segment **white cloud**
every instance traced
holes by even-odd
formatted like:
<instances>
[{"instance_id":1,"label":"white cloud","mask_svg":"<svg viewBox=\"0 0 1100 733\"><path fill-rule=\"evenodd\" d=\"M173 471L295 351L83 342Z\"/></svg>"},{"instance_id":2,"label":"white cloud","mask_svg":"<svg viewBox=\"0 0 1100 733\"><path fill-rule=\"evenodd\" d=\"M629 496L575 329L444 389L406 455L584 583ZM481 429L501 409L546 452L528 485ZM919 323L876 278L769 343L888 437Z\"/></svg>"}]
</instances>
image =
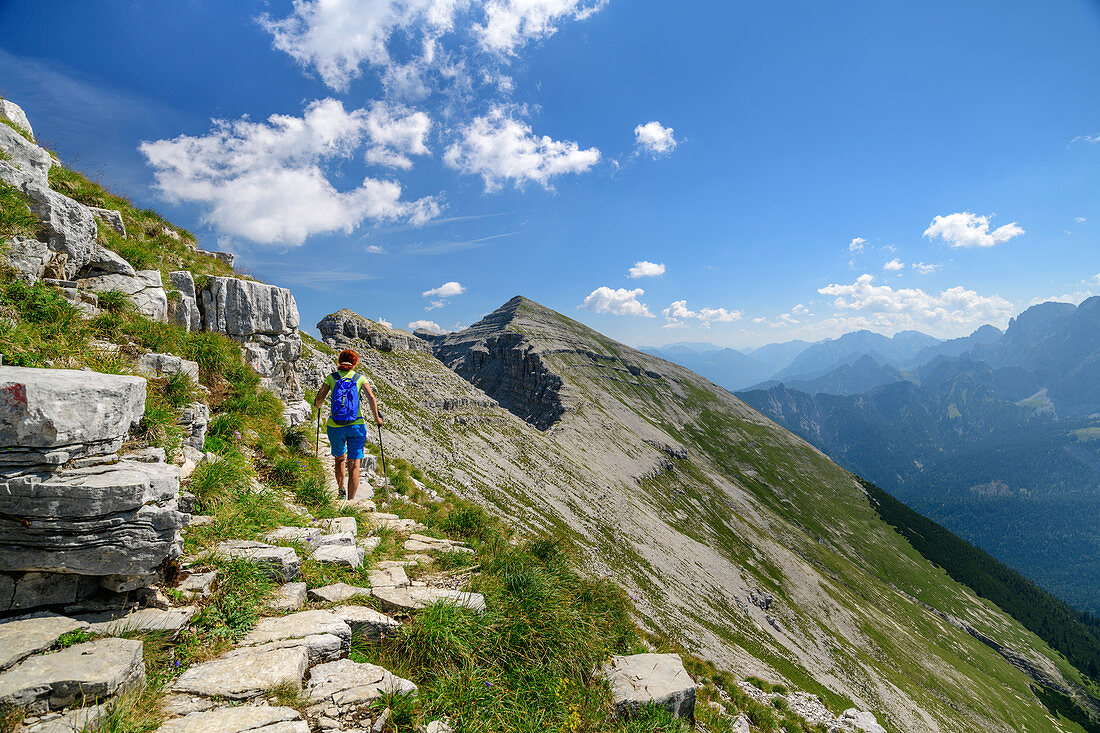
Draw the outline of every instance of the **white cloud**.
<instances>
[{"instance_id":1,"label":"white cloud","mask_svg":"<svg viewBox=\"0 0 1100 733\"><path fill-rule=\"evenodd\" d=\"M1086 217L1079 216L1074 218L1075 223L1083 223L1087 221Z\"/></svg>"},{"instance_id":2,"label":"white cloud","mask_svg":"<svg viewBox=\"0 0 1100 733\"><path fill-rule=\"evenodd\" d=\"M338 231L350 232L366 220L406 220L419 225L440 214L440 203L429 196L412 202L403 200L400 183L366 177L355 190L337 191L321 165L349 156L368 138L366 110L346 111L339 101L328 99L311 102L301 117L274 114L264 122L216 120L211 131L201 137L182 135L174 139L143 142L139 149L153 168L157 189L168 201L197 203L204 206L203 220L228 234L244 237L260 244L300 245L311 234Z\"/></svg>"},{"instance_id":3,"label":"white cloud","mask_svg":"<svg viewBox=\"0 0 1100 733\"><path fill-rule=\"evenodd\" d=\"M1100 285L1100 273L1096 274L1098 275L1093 276L1093 281L1098 285Z\"/></svg>"},{"instance_id":4,"label":"white cloud","mask_svg":"<svg viewBox=\"0 0 1100 733\"><path fill-rule=\"evenodd\" d=\"M917 270L921 275L931 274L943 266L939 264L927 264L923 262L916 262L912 264L912 268Z\"/></svg>"},{"instance_id":5,"label":"white cloud","mask_svg":"<svg viewBox=\"0 0 1100 733\"><path fill-rule=\"evenodd\" d=\"M375 319L378 323L388 328L392 328L392 323L381 317Z\"/></svg>"},{"instance_id":6,"label":"white cloud","mask_svg":"<svg viewBox=\"0 0 1100 733\"><path fill-rule=\"evenodd\" d=\"M924 328L953 331L990 322L1002 322L1013 314L1014 304L998 296L986 296L959 286L934 294L927 293L920 289L894 289L888 286L875 286L873 275L863 274L852 284L831 284L818 290L820 294L834 296L833 305L844 314L860 314L858 318L848 320L851 326L898 330L910 328ZM826 326L834 325L825 321Z\"/></svg>"},{"instance_id":7,"label":"white cloud","mask_svg":"<svg viewBox=\"0 0 1100 733\"><path fill-rule=\"evenodd\" d=\"M590 293L579 307L597 313L609 313L615 315L626 315L648 317L654 317L645 304L641 303L638 298L644 294L644 290L640 288L629 290L621 288L617 289L612 289L606 286L601 286Z\"/></svg>"},{"instance_id":8,"label":"white cloud","mask_svg":"<svg viewBox=\"0 0 1100 733\"><path fill-rule=\"evenodd\" d=\"M265 14L259 18L260 25L272 35L274 47L287 53L303 67L314 70L329 87L345 92L351 81L360 75L360 67L365 63L378 67L390 67L393 63L388 43L395 31L422 34L430 40L452 30L457 12L468 4L469 0L294 0L292 13L286 17L276 20Z\"/></svg>"},{"instance_id":9,"label":"white cloud","mask_svg":"<svg viewBox=\"0 0 1100 733\"><path fill-rule=\"evenodd\" d=\"M670 153L678 144L674 136L674 128L662 126L658 121L653 121L636 126L634 130L637 148L650 154L654 157Z\"/></svg>"},{"instance_id":10,"label":"white cloud","mask_svg":"<svg viewBox=\"0 0 1100 733\"><path fill-rule=\"evenodd\" d=\"M568 173L583 173L600 161L601 153L597 148L580 149L577 143L569 141L556 141L547 136L535 137L528 123L514 119L504 107L495 106L487 116L479 116L461 129L461 139L447 149L444 160L447 165L464 173L482 175L487 192L499 189L503 181L510 180L518 187L531 180L549 189L551 178Z\"/></svg>"},{"instance_id":11,"label":"white cloud","mask_svg":"<svg viewBox=\"0 0 1100 733\"><path fill-rule=\"evenodd\" d=\"M438 324L432 321L426 320L414 320L409 323L407 327L409 331L414 331L418 329L423 329L438 334L446 333L446 331Z\"/></svg>"},{"instance_id":12,"label":"white cloud","mask_svg":"<svg viewBox=\"0 0 1100 733\"><path fill-rule=\"evenodd\" d=\"M1071 140L1071 144L1079 142L1096 143L1100 143L1100 133L1093 135L1080 135Z\"/></svg>"},{"instance_id":13,"label":"white cloud","mask_svg":"<svg viewBox=\"0 0 1100 733\"><path fill-rule=\"evenodd\" d=\"M432 121L426 113L412 110L402 105L375 101L365 119L366 130L370 143L364 157L368 163L400 168L406 170L411 168L413 164L408 155L426 155L430 152L425 142L426 137L432 127Z\"/></svg>"},{"instance_id":14,"label":"white cloud","mask_svg":"<svg viewBox=\"0 0 1100 733\"><path fill-rule=\"evenodd\" d=\"M435 297L444 298L451 297L463 294L467 289L457 281L449 281L440 286L423 292L422 297Z\"/></svg>"},{"instance_id":15,"label":"white cloud","mask_svg":"<svg viewBox=\"0 0 1100 733\"><path fill-rule=\"evenodd\" d=\"M628 277L635 279L645 277L653 277L663 275L666 270L664 263L654 263L642 260L635 263L628 271Z\"/></svg>"},{"instance_id":16,"label":"white cloud","mask_svg":"<svg viewBox=\"0 0 1100 733\"><path fill-rule=\"evenodd\" d=\"M867 243L865 239L861 237L854 237L849 244L849 251L853 253L858 253L863 251Z\"/></svg>"},{"instance_id":17,"label":"white cloud","mask_svg":"<svg viewBox=\"0 0 1100 733\"><path fill-rule=\"evenodd\" d=\"M387 252L384 248L378 245L368 245L365 249L366 252L370 254L386 254Z\"/></svg>"},{"instance_id":18,"label":"white cloud","mask_svg":"<svg viewBox=\"0 0 1100 733\"><path fill-rule=\"evenodd\" d=\"M677 324L671 327L683 326L683 321L691 319L700 321L703 327L708 328L712 322L733 322L741 319L744 314L740 311L730 311L724 308L717 308L705 307L697 311L689 310L686 300L680 300L672 303L661 312L669 324Z\"/></svg>"},{"instance_id":19,"label":"white cloud","mask_svg":"<svg viewBox=\"0 0 1100 733\"><path fill-rule=\"evenodd\" d=\"M485 5L485 23L473 26L481 47L487 50L504 54L510 54L529 41L549 36L556 32L558 22L568 18L583 20L595 13L605 5L607 0L489 0Z\"/></svg>"},{"instance_id":20,"label":"white cloud","mask_svg":"<svg viewBox=\"0 0 1100 733\"><path fill-rule=\"evenodd\" d=\"M990 232L990 217L966 212L935 217L923 235L931 240L940 237L952 248L988 248L1008 241L1012 238L1024 234L1024 230L1015 221L1000 227Z\"/></svg>"},{"instance_id":21,"label":"white cloud","mask_svg":"<svg viewBox=\"0 0 1100 733\"><path fill-rule=\"evenodd\" d=\"M896 258L891 260L884 264L883 269L890 272L896 272L904 269L906 265Z\"/></svg>"},{"instance_id":22,"label":"white cloud","mask_svg":"<svg viewBox=\"0 0 1100 733\"><path fill-rule=\"evenodd\" d=\"M814 315L809 309L808 307L802 304L797 304L791 311L792 316L812 318Z\"/></svg>"}]
</instances>

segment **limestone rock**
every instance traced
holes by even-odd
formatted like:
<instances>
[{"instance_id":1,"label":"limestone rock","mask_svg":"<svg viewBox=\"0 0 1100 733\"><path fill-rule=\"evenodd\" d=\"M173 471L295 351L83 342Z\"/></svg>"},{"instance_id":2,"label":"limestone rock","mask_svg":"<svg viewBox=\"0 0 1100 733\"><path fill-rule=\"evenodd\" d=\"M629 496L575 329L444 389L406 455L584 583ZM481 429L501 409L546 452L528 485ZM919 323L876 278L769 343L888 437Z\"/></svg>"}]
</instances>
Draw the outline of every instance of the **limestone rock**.
<instances>
[{"instance_id":1,"label":"limestone rock","mask_svg":"<svg viewBox=\"0 0 1100 733\"><path fill-rule=\"evenodd\" d=\"M142 355L137 368L140 374L155 377L182 374L197 382L199 378L199 363L171 354L151 352Z\"/></svg>"},{"instance_id":2,"label":"limestone rock","mask_svg":"<svg viewBox=\"0 0 1100 733\"><path fill-rule=\"evenodd\" d=\"M453 728L449 725L441 721L437 720L429 723L424 730L424 733L453 733Z\"/></svg>"},{"instance_id":3,"label":"limestone rock","mask_svg":"<svg viewBox=\"0 0 1100 733\"><path fill-rule=\"evenodd\" d=\"M115 636L132 631L166 631L174 635L186 628L198 609L195 605L175 608L143 608L128 613L122 612L108 612L80 615L75 618L79 621L86 622L90 633Z\"/></svg>"},{"instance_id":4,"label":"limestone rock","mask_svg":"<svg viewBox=\"0 0 1100 733\"><path fill-rule=\"evenodd\" d=\"M346 623L329 611L323 610L310 610L279 617L272 617L261 619L249 634L242 639L241 644L245 646L252 646L265 643L290 639L299 639L318 634L329 634L339 637L346 643L350 643L351 629Z\"/></svg>"},{"instance_id":5,"label":"limestone rock","mask_svg":"<svg viewBox=\"0 0 1100 733\"><path fill-rule=\"evenodd\" d=\"M143 416L145 404L145 380L139 377L100 374L92 381L87 372L76 370L52 370L17 367L0 367L0 464L27 463L57 464L86 455L98 455L117 452L126 434Z\"/></svg>"},{"instance_id":6,"label":"limestone rock","mask_svg":"<svg viewBox=\"0 0 1100 733\"><path fill-rule=\"evenodd\" d=\"M845 726L849 728L870 733L886 733L886 729L879 724L875 716L871 713L854 708L851 708L844 711L838 719L838 724L843 727Z\"/></svg>"},{"instance_id":7,"label":"limestone rock","mask_svg":"<svg viewBox=\"0 0 1100 733\"><path fill-rule=\"evenodd\" d=\"M751 733L750 723L744 713L739 713L737 717L733 721L731 726L733 733Z\"/></svg>"},{"instance_id":8,"label":"limestone rock","mask_svg":"<svg viewBox=\"0 0 1100 733\"><path fill-rule=\"evenodd\" d=\"M220 251L196 250L197 254L208 256L221 261L231 267L234 267L235 255L232 253Z\"/></svg>"},{"instance_id":9,"label":"limestone rock","mask_svg":"<svg viewBox=\"0 0 1100 733\"><path fill-rule=\"evenodd\" d=\"M377 639L399 629L401 625L397 620L385 614L366 606L352 605L348 606L339 606L330 610L336 617L348 624L353 634L363 634L373 639Z\"/></svg>"},{"instance_id":10,"label":"limestone rock","mask_svg":"<svg viewBox=\"0 0 1100 733\"><path fill-rule=\"evenodd\" d=\"M254 541L234 540L219 543L216 547L217 552L228 557L245 559L259 564L268 575L281 582L287 582L297 577L300 570L300 560L292 548L284 547L278 547Z\"/></svg>"},{"instance_id":11,"label":"limestone rock","mask_svg":"<svg viewBox=\"0 0 1100 733\"><path fill-rule=\"evenodd\" d=\"M319 547L314 551L313 558L319 562L346 566L356 570L362 565L366 552L364 548L353 545L332 544Z\"/></svg>"},{"instance_id":12,"label":"limestone rock","mask_svg":"<svg viewBox=\"0 0 1100 733\"><path fill-rule=\"evenodd\" d=\"M307 584L304 582L293 582L282 585L275 593L270 605L273 610L280 611L295 611L301 608L305 604L307 593Z\"/></svg>"},{"instance_id":13,"label":"limestone rock","mask_svg":"<svg viewBox=\"0 0 1100 733\"><path fill-rule=\"evenodd\" d=\"M17 574L0 574L0 611L15 611L34 608L42 606L70 604L93 593L98 586L96 578L72 574L28 572Z\"/></svg>"},{"instance_id":14,"label":"limestone rock","mask_svg":"<svg viewBox=\"0 0 1100 733\"><path fill-rule=\"evenodd\" d=\"M319 527L327 534L349 533L356 536L358 530L356 521L354 517L337 517L333 518L316 520L314 524Z\"/></svg>"},{"instance_id":15,"label":"limestone rock","mask_svg":"<svg viewBox=\"0 0 1100 733\"><path fill-rule=\"evenodd\" d=\"M663 707L673 714L682 717L693 718L696 688L695 684L684 668L681 658L676 654L638 654L626 656L612 656L610 662L601 669L601 674L608 679L611 688L613 704L616 714L623 717L636 713L651 702Z\"/></svg>"},{"instance_id":16,"label":"limestone rock","mask_svg":"<svg viewBox=\"0 0 1100 733\"><path fill-rule=\"evenodd\" d=\"M239 706L203 712L196 712L183 717L168 721L159 727L158 733L309 733L310 726L295 709L285 707L265 706Z\"/></svg>"},{"instance_id":17,"label":"limestone rock","mask_svg":"<svg viewBox=\"0 0 1100 733\"><path fill-rule=\"evenodd\" d=\"M93 700L107 697L144 682L145 674L141 641L107 638L75 645L57 652L31 657L9 670L0 674L0 702L27 708L36 712L63 708L85 699Z\"/></svg>"},{"instance_id":18,"label":"limestone rock","mask_svg":"<svg viewBox=\"0 0 1100 733\"><path fill-rule=\"evenodd\" d=\"M351 715L369 705L383 694L392 693L406 694L416 692L417 688L412 682L396 676L380 666L355 662L349 658L317 666L311 670L311 677L306 690L311 710L321 711L334 706L340 717Z\"/></svg>"},{"instance_id":19,"label":"limestone rock","mask_svg":"<svg viewBox=\"0 0 1100 733\"><path fill-rule=\"evenodd\" d=\"M34 143L30 142L6 125L0 124L0 149L10 157L9 163L30 175L39 185L48 186L48 172L53 162L48 152Z\"/></svg>"},{"instance_id":20,"label":"limestone rock","mask_svg":"<svg viewBox=\"0 0 1100 733\"><path fill-rule=\"evenodd\" d=\"M379 351L397 351L412 350L430 353L432 349L428 343L407 332L367 319L348 309L343 309L335 313L325 316L317 325L323 341L336 349L354 348L359 342Z\"/></svg>"},{"instance_id":21,"label":"limestone rock","mask_svg":"<svg viewBox=\"0 0 1100 733\"><path fill-rule=\"evenodd\" d=\"M25 721L19 733L83 733L87 730L94 729L108 712L106 703L73 709L60 714L52 713L32 723Z\"/></svg>"},{"instance_id":22,"label":"limestone rock","mask_svg":"<svg viewBox=\"0 0 1100 733\"><path fill-rule=\"evenodd\" d=\"M121 213L115 210L88 206L94 217L102 221L113 229L123 237L127 236L124 222Z\"/></svg>"},{"instance_id":23,"label":"limestone rock","mask_svg":"<svg viewBox=\"0 0 1100 733\"><path fill-rule=\"evenodd\" d=\"M383 588L372 588L373 595L378 598L384 608L394 612L414 612L434 603L449 603L482 613L487 608L483 594L428 587Z\"/></svg>"},{"instance_id":24,"label":"limestone rock","mask_svg":"<svg viewBox=\"0 0 1100 733\"><path fill-rule=\"evenodd\" d=\"M268 542L274 542L278 541L287 542L316 543L324 533L319 528L308 528L300 527L280 526L266 535L265 538Z\"/></svg>"},{"instance_id":25,"label":"limestone rock","mask_svg":"<svg viewBox=\"0 0 1100 733\"><path fill-rule=\"evenodd\" d=\"M58 470L53 473L30 472L0 480L0 570L58 572L98 576L147 576L165 560L181 554L180 532L188 517L177 510L179 468L165 464L122 460L115 464ZM97 420L107 413L128 413L100 402ZM64 428L60 413L53 421L37 420L34 414L27 422L46 422ZM57 411L77 410L75 403ZM98 383L109 375L99 375ZM74 425L72 433L81 432Z\"/></svg>"},{"instance_id":26,"label":"limestone rock","mask_svg":"<svg viewBox=\"0 0 1100 733\"><path fill-rule=\"evenodd\" d=\"M4 670L30 656L47 650L52 647L60 636L75 630L87 628L87 624L75 619L50 613L41 613L16 618L0 622L0 670Z\"/></svg>"},{"instance_id":27,"label":"limestone rock","mask_svg":"<svg viewBox=\"0 0 1100 733\"><path fill-rule=\"evenodd\" d=\"M319 533L315 543L317 547L330 546L352 546L356 544L356 536L351 533Z\"/></svg>"},{"instance_id":28,"label":"limestone rock","mask_svg":"<svg viewBox=\"0 0 1100 733\"><path fill-rule=\"evenodd\" d=\"M189 331L197 331L202 330L202 319L198 304L194 279L191 271L171 271L168 276L170 286L178 293L178 297L168 297L168 321Z\"/></svg>"},{"instance_id":29,"label":"limestone rock","mask_svg":"<svg viewBox=\"0 0 1100 733\"><path fill-rule=\"evenodd\" d=\"M120 291L126 294L139 313L155 321L168 322L168 303L166 293L163 286L160 270L142 270L129 277L123 274L112 274L86 278L79 281L80 288L97 292Z\"/></svg>"},{"instance_id":30,"label":"limestone rock","mask_svg":"<svg viewBox=\"0 0 1100 733\"><path fill-rule=\"evenodd\" d=\"M299 688L308 666L309 656L307 650L301 647L275 648L265 645L235 650L220 658L193 666L184 672L172 687L173 692L209 697L219 696L234 700L250 699L258 696L270 688L286 683Z\"/></svg>"},{"instance_id":31,"label":"limestone rock","mask_svg":"<svg viewBox=\"0 0 1100 733\"><path fill-rule=\"evenodd\" d=\"M191 573L179 583L177 590L183 593L188 594L193 598L205 598L210 596L217 577L217 570L203 573Z\"/></svg>"},{"instance_id":32,"label":"limestone rock","mask_svg":"<svg viewBox=\"0 0 1100 733\"><path fill-rule=\"evenodd\" d=\"M22 237L15 237L9 240L7 255L8 262L13 267L27 280L32 281L40 279L53 258L55 254L45 243L32 238Z\"/></svg>"},{"instance_id":33,"label":"limestone rock","mask_svg":"<svg viewBox=\"0 0 1100 733\"><path fill-rule=\"evenodd\" d=\"M316 601L334 603L343 602L355 597L367 597L371 596L371 589L351 585L344 583L337 583L309 590L308 594L311 599Z\"/></svg>"},{"instance_id":34,"label":"limestone rock","mask_svg":"<svg viewBox=\"0 0 1100 733\"><path fill-rule=\"evenodd\" d=\"M34 139L33 129L23 109L15 103L6 99L0 98L0 116L12 122L27 132Z\"/></svg>"},{"instance_id":35,"label":"limestone rock","mask_svg":"<svg viewBox=\"0 0 1100 733\"><path fill-rule=\"evenodd\" d=\"M381 568L369 571L369 578L372 589L386 587L396 588L407 587L410 583L403 567L392 567L390 568Z\"/></svg>"}]
</instances>

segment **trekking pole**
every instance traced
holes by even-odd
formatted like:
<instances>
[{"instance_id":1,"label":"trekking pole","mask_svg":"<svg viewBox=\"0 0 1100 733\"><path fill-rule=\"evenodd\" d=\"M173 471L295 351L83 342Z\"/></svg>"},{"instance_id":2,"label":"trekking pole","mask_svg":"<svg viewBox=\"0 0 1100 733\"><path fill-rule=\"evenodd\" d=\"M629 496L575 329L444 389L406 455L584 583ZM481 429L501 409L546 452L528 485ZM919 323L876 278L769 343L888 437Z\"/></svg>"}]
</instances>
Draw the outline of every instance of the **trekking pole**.
<instances>
[{"instance_id":1,"label":"trekking pole","mask_svg":"<svg viewBox=\"0 0 1100 733\"><path fill-rule=\"evenodd\" d=\"M315 448L315 458L319 458L319 440L321 417L321 408L317 406L317 420L316 425Z\"/></svg>"},{"instance_id":2,"label":"trekking pole","mask_svg":"<svg viewBox=\"0 0 1100 733\"><path fill-rule=\"evenodd\" d=\"M386 465L382 440L382 434L381 425L377 425L379 442L379 446L383 470L383 478L385 489L385 495L387 506L390 500L388 485L389 487L388 476L386 469Z\"/></svg>"}]
</instances>

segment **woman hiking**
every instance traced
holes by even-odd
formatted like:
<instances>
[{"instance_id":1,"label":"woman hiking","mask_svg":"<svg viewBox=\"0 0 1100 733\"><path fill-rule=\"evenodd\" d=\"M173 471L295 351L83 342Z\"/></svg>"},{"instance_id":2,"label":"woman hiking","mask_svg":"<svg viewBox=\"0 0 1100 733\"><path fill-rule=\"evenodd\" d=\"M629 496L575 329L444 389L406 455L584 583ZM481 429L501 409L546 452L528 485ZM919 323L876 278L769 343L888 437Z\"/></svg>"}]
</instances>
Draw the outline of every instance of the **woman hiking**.
<instances>
[{"instance_id":1,"label":"woman hiking","mask_svg":"<svg viewBox=\"0 0 1100 733\"><path fill-rule=\"evenodd\" d=\"M357 352L346 348L338 355L338 370L327 376L314 401L314 406L319 409L328 395L332 395L331 414L325 426L335 464L334 469L340 499L354 500L358 488L361 461L363 457L366 438L366 423L362 407L361 394L365 394L376 424L381 428L383 421L368 377L353 371L358 362ZM345 462L347 470L347 482L345 485Z\"/></svg>"}]
</instances>

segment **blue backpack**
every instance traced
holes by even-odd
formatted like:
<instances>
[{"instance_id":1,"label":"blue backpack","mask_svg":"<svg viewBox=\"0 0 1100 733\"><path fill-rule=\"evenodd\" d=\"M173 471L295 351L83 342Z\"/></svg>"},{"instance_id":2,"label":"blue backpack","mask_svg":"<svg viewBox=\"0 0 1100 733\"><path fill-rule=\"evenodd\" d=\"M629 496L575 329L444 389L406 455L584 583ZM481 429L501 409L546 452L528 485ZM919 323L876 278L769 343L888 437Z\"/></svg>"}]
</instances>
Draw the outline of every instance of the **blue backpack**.
<instances>
[{"instance_id":1,"label":"blue backpack","mask_svg":"<svg viewBox=\"0 0 1100 733\"><path fill-rule=\"evenodd\" d=\"M331 416L334 421L340 423L349 423L358 420L360 416L360 404L358 380L358 375L353 371L348 373L347 377L341 378L337 372L333 372L332 376L335 384L332 391Z\"/></svg>"}]
</instances>

